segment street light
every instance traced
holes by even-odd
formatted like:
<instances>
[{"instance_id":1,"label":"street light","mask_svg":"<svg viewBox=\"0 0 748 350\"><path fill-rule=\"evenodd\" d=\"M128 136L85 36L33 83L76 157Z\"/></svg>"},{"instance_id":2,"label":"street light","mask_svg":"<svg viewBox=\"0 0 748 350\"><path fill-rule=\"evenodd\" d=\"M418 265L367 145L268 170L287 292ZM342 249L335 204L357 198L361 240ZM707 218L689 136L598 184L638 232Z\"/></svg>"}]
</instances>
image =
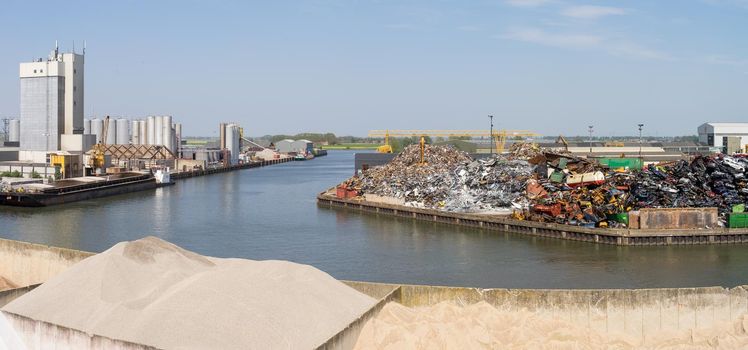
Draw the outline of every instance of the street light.
<instances>
[{"instance_id":1,"label":"street light","mask_svg":"<svg viewBox=\"0 0 748 350\"><path fill-rule=\"evenodd\" d=\"M588 127L589 137L589 144L590 149L589 151L591 156L592 154L592 139L593 129L593 125L589 125Z\"/></svg>"},{"instance_id":2,"label":"street light","mask_svg":"<svg viewBox=\"0 0 748 350\"><path fill-rule=\"evenodd\" d=\"M638 124L639 138L639 158L642 159L642 131L644 124Z\"/></svg>"},{"instance_id":3,"label":"street light","mask_svg":"<svg viewBox=\"0 0 748 350\"><path fill-rule=\"evenodd\" d=\"M488 116L490 120L490 140L489 147L491 156L493 153L493 142L494 144L493 135L493 115L488 115Z\"/></svg>"}]
</instances>

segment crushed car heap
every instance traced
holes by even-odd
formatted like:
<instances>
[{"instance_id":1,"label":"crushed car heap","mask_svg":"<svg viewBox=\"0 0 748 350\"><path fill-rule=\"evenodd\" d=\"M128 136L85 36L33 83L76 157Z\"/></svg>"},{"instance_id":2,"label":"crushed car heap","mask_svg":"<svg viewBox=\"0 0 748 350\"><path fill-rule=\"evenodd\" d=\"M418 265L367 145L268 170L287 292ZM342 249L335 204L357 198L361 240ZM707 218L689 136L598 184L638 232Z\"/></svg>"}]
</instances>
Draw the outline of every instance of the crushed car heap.
<instances>
[{"instance_id":1,"label":"crushed car heap","mask_svg":"<svg viewBox=\"0 0 748 350\"><path fill-rule=\"evenodd\" d=\"M744 207L748 199L748 180L746 174L748 159L724 155L702 156L667 163L651 164L641 169L616 169L602 165L597 161L562 152L542 150L531 144L517 143L505 154L473 159L466 153L449 146L425 146L422 164L420 145L409 146L386 165L369 169L339 185L360 195L372 194L403 199L406 205L457 212L476 212L509 211L514 218L592 227L627 227L627 212L645 208L696 208L715 207L719 209L721 224L725 223L726 214Z\"/></svg>"}]
</instances>

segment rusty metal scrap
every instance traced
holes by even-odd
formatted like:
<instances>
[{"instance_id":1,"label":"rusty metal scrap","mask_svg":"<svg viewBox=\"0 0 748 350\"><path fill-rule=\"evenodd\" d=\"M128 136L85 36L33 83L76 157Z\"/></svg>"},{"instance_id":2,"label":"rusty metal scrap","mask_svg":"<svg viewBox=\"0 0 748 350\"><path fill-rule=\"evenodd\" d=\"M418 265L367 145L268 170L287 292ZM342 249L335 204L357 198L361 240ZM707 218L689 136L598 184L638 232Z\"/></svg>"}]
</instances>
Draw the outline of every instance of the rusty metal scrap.
<instances>
[{"instance_id":1,"label":"rusty metal scrap","mask_svg":"<svg viewBox=\"0 0 748 350\"><path fill-rule=\"evenodd\" d=\"M733 207L748 204L748 159L728 156L700 156L693 159L648 166L641 170L615 171L605 168L595 161L569 154L539 150L525 145L513 147L514 153L473 160L465 153L448 146L425 146L425 164L420 164L420 146L414 145L407 148L387 165L366 170L360 177L350 179L342 185L360 192L400 198L410 205L464 212L487 211L505 208L514 208L514 217L528 220L594 227L627 227L627 213L645 208L718 207L723 224L727 214ZM590 181L578 179L587 179L587 174L593 175Z\"/></svg>"}]
</instances>

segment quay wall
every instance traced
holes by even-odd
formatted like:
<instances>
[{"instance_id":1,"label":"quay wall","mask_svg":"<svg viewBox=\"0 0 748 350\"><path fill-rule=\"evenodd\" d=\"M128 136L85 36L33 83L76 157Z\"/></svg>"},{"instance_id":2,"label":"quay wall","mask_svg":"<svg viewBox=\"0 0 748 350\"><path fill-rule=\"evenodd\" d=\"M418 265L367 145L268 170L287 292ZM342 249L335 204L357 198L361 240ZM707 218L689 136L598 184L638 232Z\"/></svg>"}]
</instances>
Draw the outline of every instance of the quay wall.
<instances>
[{"instance_id":1,"label":"quay wall","mask_svg":"<svg viewBox=\"0 0 748 350\"><path fill-rule=\"evenodd\" d=\"M506 215L498 215L451 212L355 199L342 199L335 196L333 190L318 194L318 206L345 208L369 213L401 217L430 222L472 227L537 237L543 237L612 245L629 246L720 244L729 244L748 243L748 229L717 228L713 229L633 229L611 228L592 228L552 223L547 223L513 219Z\"/></svg>"},{"instance_id":2,"label":"quay wall","mask_svg":"<svg viewBox=\"0 0 748 350\"><path fill-rule=\"evenodd\" d=\"M171 174L171 178L177 180L191 177L211 175L214 174L244 169L254 168L289 162L293 161L293 158L282 158L280 159L276 159L233 165L225 167L207 169L176 172Z\"/></svg>"}]
</instances>

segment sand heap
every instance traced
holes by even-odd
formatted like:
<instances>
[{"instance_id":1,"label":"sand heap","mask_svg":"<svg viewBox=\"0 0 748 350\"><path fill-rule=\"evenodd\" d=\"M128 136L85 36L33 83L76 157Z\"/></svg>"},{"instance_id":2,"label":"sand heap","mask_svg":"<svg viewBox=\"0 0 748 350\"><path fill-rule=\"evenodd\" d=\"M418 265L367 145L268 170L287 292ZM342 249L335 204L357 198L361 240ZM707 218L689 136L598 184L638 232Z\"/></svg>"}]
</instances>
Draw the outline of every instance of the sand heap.
<instances>
[{"instance_id":1,"label":"sand heap","mask_svg":"<svg viewBox=\"0 0 748 350\"><path fill-rule=\"evenodd\" d=\"M743 316L737 321L708 329L663 332L660 336L642 341L619 334L606 334L562 320L543 317L530 312L516 312L502 311L485 302L462 307L450 302L444 302L430 307L409 308L397 303L388 303L375 318L365 324L355 348L361 350L378 349L584 349L748 349L748 316Z\"/></svg>"},{"instance_id":2,"label":"sand heap","mask_svg":"<svg viewBox=\"0 0 748 350\"><path fill-rule=\"evenodd\" d=\"M10 280L2 276L0 276L0 291L8 290L16 288L18 288L18 285L17 285Z\"/></svg>"},{"instance_id":3,"label":"sand heap","mask_svg":"<svg viewBox=\"0 0 748 350\"><path fill-rule=\"evenodd\" d=\"M120 243L102 253L84 260L29 293L7 305L2 311L102 336L167 349L312 348L326 341L374 304L375 300L354 290L321 271L310 266L281 261L259 261L204 257L153 237L148 237L137 241Z\"/></svg>"}]
</instances>

